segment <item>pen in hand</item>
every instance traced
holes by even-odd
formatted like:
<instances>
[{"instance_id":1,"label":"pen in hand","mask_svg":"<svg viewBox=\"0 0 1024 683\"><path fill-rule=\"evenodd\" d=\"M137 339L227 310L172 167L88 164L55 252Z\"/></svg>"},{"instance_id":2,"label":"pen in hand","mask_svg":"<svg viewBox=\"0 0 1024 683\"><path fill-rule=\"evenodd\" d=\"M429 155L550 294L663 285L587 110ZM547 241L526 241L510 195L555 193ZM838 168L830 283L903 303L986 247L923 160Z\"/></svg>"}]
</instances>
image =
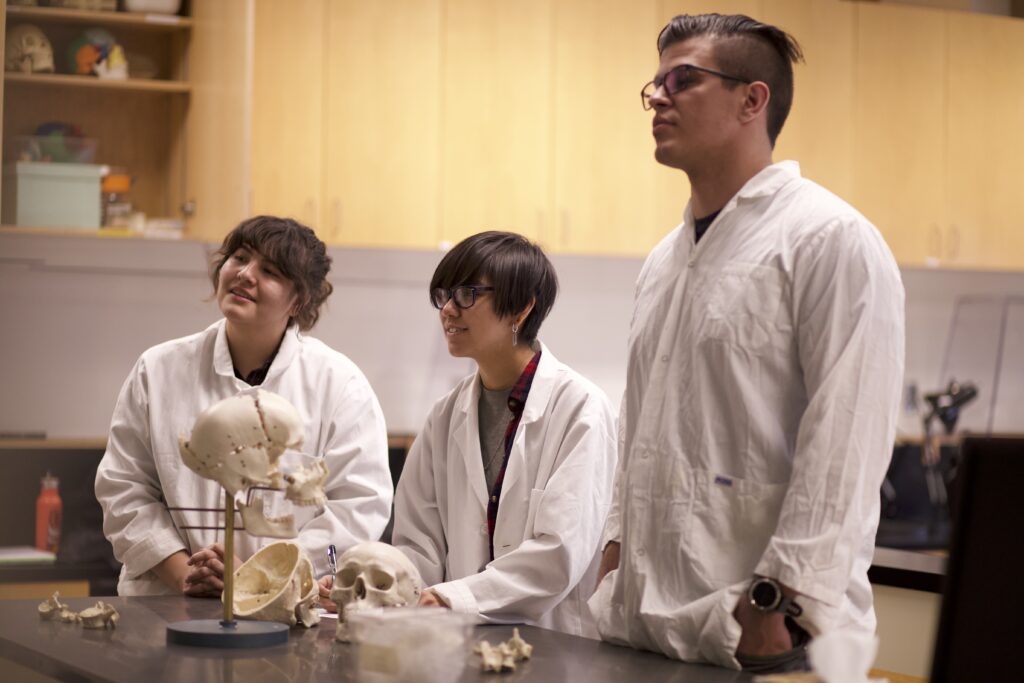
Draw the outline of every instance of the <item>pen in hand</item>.
<instances>
[{"instance_id":1,"label":"pen in hand","mask_svg":"<svg viewBox=\"0 0 1024 683\"><path fill-rule=\"evenodd\" d=\"M336 548L334 544L330 544L327 549L327 557L329 570L332 577L337 574L337 559Z\"/></svg>"}]
</instances>

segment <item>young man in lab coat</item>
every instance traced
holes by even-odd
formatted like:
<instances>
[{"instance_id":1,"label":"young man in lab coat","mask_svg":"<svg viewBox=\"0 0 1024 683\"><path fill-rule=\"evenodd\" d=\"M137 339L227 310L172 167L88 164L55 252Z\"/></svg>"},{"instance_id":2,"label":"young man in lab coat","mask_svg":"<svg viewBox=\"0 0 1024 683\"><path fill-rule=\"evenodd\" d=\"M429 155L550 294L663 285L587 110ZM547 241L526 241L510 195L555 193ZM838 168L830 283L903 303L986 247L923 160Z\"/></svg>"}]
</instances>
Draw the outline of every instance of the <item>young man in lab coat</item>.
<instances>
[{"instance_id":1,"label":"young man in lab coat","mask_svg":"<svg viewBox=\"0 0 1024 683\"><path fill-rule=\"evenodd\" d=\"M601 580L591 603L602 638L688 660L764 672L806 669L805 645L810 637L838 628L874 633L875 619L867 575L879 513L879 489L891 454L904 354L903 289L895 262L879 233L856 209L800 175L796 162L772 163L772 149L790 108L793 92L792 63L801 57L797 42L780 30L743 16L683 16L675 17L659 35L660 63L654 80L642 90L643 108L651 110L656 161L687 173L693 192L682 223L651 252L637 282L620 436L620 462L613 505L605 533Z\"/></svg>"}]
</instances>

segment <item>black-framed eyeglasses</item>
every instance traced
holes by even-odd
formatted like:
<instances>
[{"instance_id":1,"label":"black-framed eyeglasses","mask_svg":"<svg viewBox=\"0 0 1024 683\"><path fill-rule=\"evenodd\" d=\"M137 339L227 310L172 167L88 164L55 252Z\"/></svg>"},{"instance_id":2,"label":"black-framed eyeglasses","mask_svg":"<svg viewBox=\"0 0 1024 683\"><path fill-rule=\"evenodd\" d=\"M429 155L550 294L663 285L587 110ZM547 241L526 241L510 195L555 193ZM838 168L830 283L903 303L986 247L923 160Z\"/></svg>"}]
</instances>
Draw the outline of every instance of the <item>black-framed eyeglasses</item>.
<instances>
[{"instance_id":1,"label":"black-framed eyeglasses","mask_svg":"<svg viewBox=\"0 0 1024 683\"><path fill-rule=\"evenodd\" d=\"M753 81L714 70L690 64L682 64L673 68L663 75L656 78L645 85L641 91L642 105L645 110L653 109L650 100L662 86L670 97L688 88L694 81L693 72L700 72L710 74L728 80L749 84Z\"/></svg>"},{"instance_id":2,"label":"black-framed eyeglasses","mask_svg":"<svg viewBox=\"0 0 1024 683\"><path fill-rule=\"evenodd\" d=\"M455 304L458 308L465 309L472 307L476 300L477 294L481 292L494 291L494 286L462 285L451 289L438 287L431 290L430 295L432 305L437 309L441 309L446 305L449 300L453 300Z\"/></svg>"}]
</instances>

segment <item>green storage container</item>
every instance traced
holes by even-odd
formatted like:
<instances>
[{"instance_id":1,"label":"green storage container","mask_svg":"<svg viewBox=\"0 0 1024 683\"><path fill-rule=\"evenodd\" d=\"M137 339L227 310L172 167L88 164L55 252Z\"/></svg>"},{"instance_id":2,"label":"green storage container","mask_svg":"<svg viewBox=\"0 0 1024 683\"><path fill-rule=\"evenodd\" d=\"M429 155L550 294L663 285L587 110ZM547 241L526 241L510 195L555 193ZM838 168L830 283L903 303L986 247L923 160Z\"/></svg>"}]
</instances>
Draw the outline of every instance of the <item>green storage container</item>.
<instances>
[{"instance_id":1,"label":"green storage container","mask_svg":"<svg viewBox=\"0 0 1024 683\"><path fill-rule=\"evenodd\" d=\"M101 225L101 178L105 169L102 165L86 164L35 162L16 162L5 165L3 175L2 224L32 227L64 227L98 229Z\"/></svg>"}]
</instances>

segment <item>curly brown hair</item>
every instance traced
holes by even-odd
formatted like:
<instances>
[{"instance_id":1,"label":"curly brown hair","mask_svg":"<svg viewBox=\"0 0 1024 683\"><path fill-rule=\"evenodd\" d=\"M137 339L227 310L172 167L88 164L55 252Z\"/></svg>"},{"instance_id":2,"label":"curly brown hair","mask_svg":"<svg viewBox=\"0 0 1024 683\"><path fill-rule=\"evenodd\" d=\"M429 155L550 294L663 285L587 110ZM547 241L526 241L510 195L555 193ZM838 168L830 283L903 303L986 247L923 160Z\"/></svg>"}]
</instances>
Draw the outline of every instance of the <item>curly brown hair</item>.
<instances>
[{"instance_id":1,"label":"curly brown hair","mask_svg":"<svg viewBox=\"0 0 1024 683\"><path fill-rule=\"evenodd\" d=\"M315 325L320 315L320 307L333 291L333 285L326 279L333 259L326 253L326 246L311 229L292 219L262 215L244 220L228 234L213 258L211 280L216 292L220 272L226 260L240 248L251 249L270 262L293 284L298 301L297 311L292 317L302 331L307 331Z\"/></svg>"}]
</instances>

